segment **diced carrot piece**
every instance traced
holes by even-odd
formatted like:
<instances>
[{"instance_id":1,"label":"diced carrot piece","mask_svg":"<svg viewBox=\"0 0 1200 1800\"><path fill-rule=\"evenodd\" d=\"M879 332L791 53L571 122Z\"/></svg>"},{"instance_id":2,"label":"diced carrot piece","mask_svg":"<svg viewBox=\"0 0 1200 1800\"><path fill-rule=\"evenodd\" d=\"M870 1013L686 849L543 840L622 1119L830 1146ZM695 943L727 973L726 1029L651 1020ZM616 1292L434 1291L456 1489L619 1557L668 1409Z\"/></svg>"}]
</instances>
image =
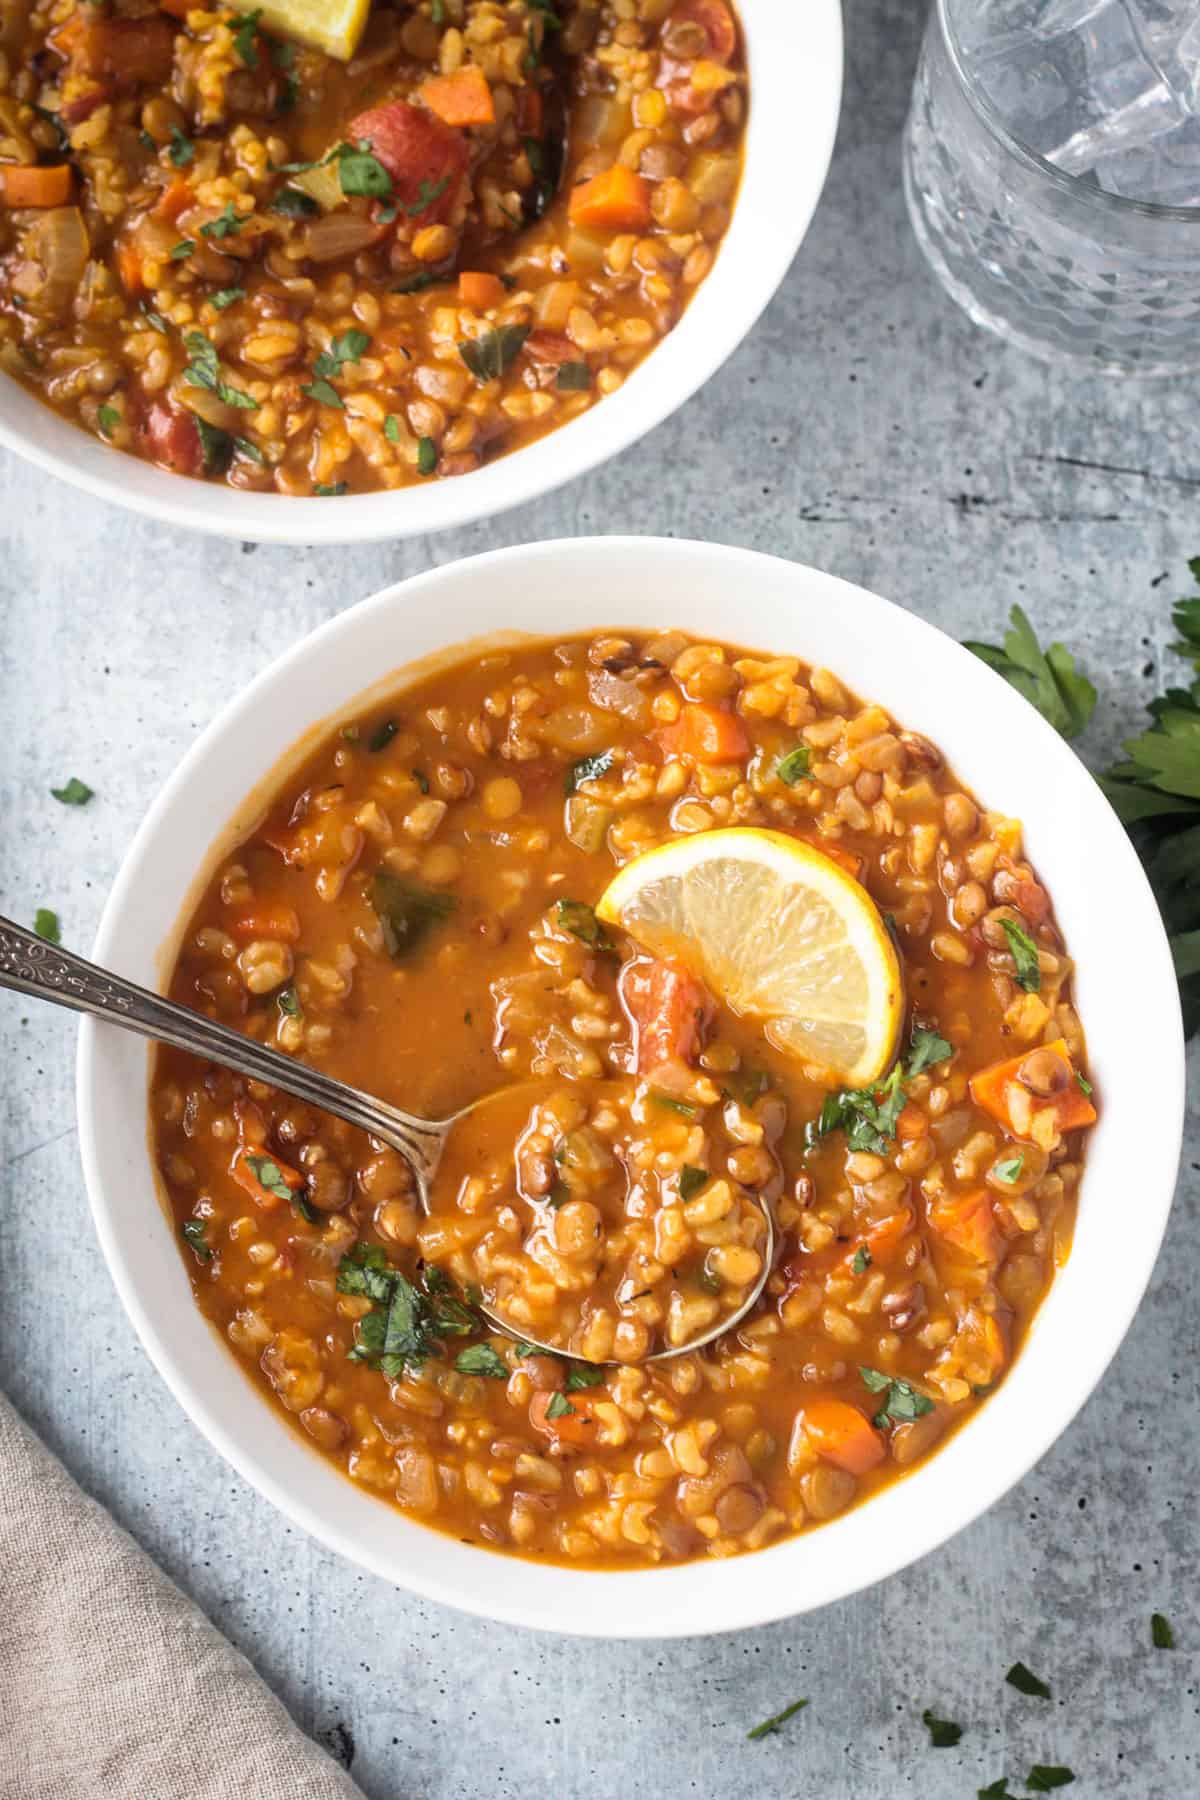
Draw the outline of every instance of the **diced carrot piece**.
<instances>
[{"instance_id":1,"label":"diced carrot piece","mask_svg":"<svg viewBox=\"0 0 1200 1800\"><path fill-rule=\"evenodd\" d=\"M190 181L182 176L176 176L163 191L155 207L155 215L172 223L193 203L194 196Z\"/></svg>"},{"instance_id":2,"label":"diced carrot piece","mask_svg":"<svg viewBox=\"0 0 1200 1800\"><path fill-rule=\"evenodd\" d=\"M597 1422L593 1411L595 1396L577 1392L561 1397L568 1400L570 1411L559 1411L554 1418L547 1417L548 1411L555 1398L555 1393L539 1390L532 1397L529 1410L530 1423L535 1430L556 1441L580 1448L594 1445L597 1440Z\"/></svg>"},{"instance_id":3,"label":"diced carrot piece","mask_svg":"<svg viewBox=\"0 0 1200 1800\"><path fill-rule=\"evenodd\" d=\"M991 1264L998 1260L1001 1249L1001 1238L995 1219L990 1196L985 1190L977 1190L964 1195L948 1195L929 1204L928 1221L937 1233L956 1249L974 1261Z\"/></svg>"},{"instance_id":4,"label":"diced carrot piece","mask_svg":"<svg viewBox=\"0 0 1200 1800\"><path fill-rule=\"evenodd\" d=\"M656 735L664 750L689 756L695 761L705 763L719 763L739 760L748 754L750 746L745 727L737 714L703 703L685 704L677 721L660 729Z\"/></svg>"},{"instance_id":5,"label":"diced carrot piece","mask_svg":"<svg viewBox=\"0 0 1200 1800\"><path fill-rule=\"evenodd\" d=\"M613 166L574 188L569 198L568 213L570 223L585 229L631 231L644 229L651 221L651 187L644 178L620 163Z\"/></svg>"},{"instance_id":6,"label":"diced carrot piece","mask_svg":"<svg viewBox=\"0 0 1200 1800\"><path fill-rule=\"evenodd\" d=\"M910 1102L905 1104L897 1118L896 1135L901 1141L910 1142L927 1134L929 1130L929 1120L920 1108Z\"/></svg>"},{"instance_id":7,"label":"diced carrot piece","mask_svg":"<svg viewBox=\"0 0 1200 1800\"><path fill-rule=\"evenodd\" d=\"M129 243L119 245L116 253L118 270L122 285L127 294L135 296L143 291L142 261L139 253L135 246Z\"/></svg>"},{"instance_id":8,"label":"diced carrot piece","mask_svg":"<svg viewBox=\"0 0 1200 1800\"><path fill-rule=\"evenodd\" d=\"M803 1426L810 1443L819 1456L854 1475L865 1473L882 1461L886 1453L885 1444L863 1413L856 1406L837 1400L817 1400L806 1404L803 1409Z\"/></svg>"},{"instance_id":9,"label":"diced carrot piece","mask_svg":"<svg viewBox=\"0 0 1200 1800\"><path fill-rule=\"evenodd\" d=\"M689 1063L698 1050L714 1006L706 988L682 966L663 961L638 961L626 966L619 983L620 997L635 1027L637 1067L644 1074L671 1060Z\"/></svg>"},{"instance_id":10,"label":"diced carrot piece","mask_svg":"<svg viewBox=\"0 0 1200 1800\"><path fill-rule=\"evenodd\" d=\"M234 1157L230 1172L235 1180L255 1201L263 1211L272 1211L282 1203L282 1196L265 1185L251 1165L250 1157L261 1166L262 1162L268 1162L277 1170L284 1185L293 1193L304 1186L304 1177L269 1153L239 1148Z\"/></svg>"},{"instance_id":11,"label":"diced carrot piece","mask_svg":"<svg viewBox=\"0 0 1200 1800\"><path fill-rule=\"evenodd\" d=\"M52 208L66 204L70 198L73 182L73 171L68 163L38 166L12 164L0 165L0 203L10 208Z\"/></svg>"},{"instance_id":12,"label":"diced carrot piece","mask_svg":"<svg viewBox=\"0 0 1200 1800\"><path fill-rule=\"evenodd\" d=\"M495 123L495 111L492 93L486 77L478 67L470 64L451 74L431 78L423 83L418 95L428 108L445 123L455 127L482 126Z\"/></svg>"},{"instance_id":13,"label":"diced carrot piece","mask_svg":"<svg viewBox=\"0 0 1200 1800\"><path fill-rule=\"evenodd\" d=\"M243 943L258 939L271 939L291 943L298 942L302 933L299 916L292 907L284 905L264 905L256 908L238 917L229 926L230 934Z\"/></svg>"},{"instance_id":14,"label":"diced carrot piece","mask_svg":"<svg viewBox=\"0 0 1200 1800\"><path fill-rule=\"evenodd\" d=\"M1035 1110L1053 1107L1058 1128L1062 1132L1091 1125L1097 1118L1096 1110L1080 1087L1064 1040L1060 1039L1048 1045L1033 1048L1047 1050L1063 1063L1067 1077L1066 1084L1058 1094L1046 1098L1031 1096ZM1035 1052L1031 1049L1011 1059L987 1067L970 1077L969 1088L974 1102L1010 1130L1015 1132L1007 1091L1012 1083L1019 1084L1019 1071L1028 1056Z\"/></svg>"},{"instance_id":15,"label":"diced carrot piece","mask_svg":"<svg viewBox=\"0 0 1200 1800\"><path fill-rule=\"evenodd\" d=\"M846 1270L852 1270L856 1256L865 1248L870 1255L870 1265L885 1265L893 1260L904 1240L911 1232L916 1221L912 1208L905 1207L870 1226L840 1260Z\"/></svg>"},{"instance_id":16,"label":"diced carrot piece","mask_svg":"<svg viewBox=\"0 0 1200 1800\"><path fill-rule=\"evenodd\" d=\"M477 310L484 310L499 305L505 297L505 287L497 276L491 273L479 271L461 271L458 277L459 300L465 305Z\"/></svg>"}]
</instances>

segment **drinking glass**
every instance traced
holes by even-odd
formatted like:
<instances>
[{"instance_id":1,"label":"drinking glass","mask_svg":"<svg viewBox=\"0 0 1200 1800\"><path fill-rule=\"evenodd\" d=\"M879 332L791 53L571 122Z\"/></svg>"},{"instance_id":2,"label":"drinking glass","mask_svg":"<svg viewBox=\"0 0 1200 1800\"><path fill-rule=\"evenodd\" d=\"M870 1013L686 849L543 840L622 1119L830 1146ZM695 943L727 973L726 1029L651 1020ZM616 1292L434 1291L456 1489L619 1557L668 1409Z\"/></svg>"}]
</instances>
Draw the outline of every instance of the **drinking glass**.
<instances>
[{"instance_id":1,"label":"drinking glass","mask_svg":"<svg viewBox=\"0 0 1200 1800\"><path fill-rule=\"evenodd\" d=\"M1167 375L1200 368L1200 7L1195 0L933 0L903 145L904 188L917 241L942 284L974 321L1036 355L1111 373Z\"/></svg>"}]
</instances>

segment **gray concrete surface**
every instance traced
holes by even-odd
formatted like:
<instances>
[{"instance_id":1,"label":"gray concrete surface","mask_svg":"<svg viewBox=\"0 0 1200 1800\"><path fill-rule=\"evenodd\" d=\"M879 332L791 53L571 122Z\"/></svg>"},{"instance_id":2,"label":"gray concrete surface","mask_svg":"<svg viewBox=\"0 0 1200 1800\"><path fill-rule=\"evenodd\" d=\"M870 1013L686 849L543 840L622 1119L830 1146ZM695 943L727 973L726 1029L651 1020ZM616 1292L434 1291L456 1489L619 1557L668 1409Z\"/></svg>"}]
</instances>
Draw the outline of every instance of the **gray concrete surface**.
<instances>
[{"instance_id":1,"label":"gray concrete surface","mask_svg":"<svg viewBox=\"0 0 1200 1800\"><path fill-rule=\"evenodd\" d=\"M1169 1238L1149 1298L1103 1386L1051 1455L992 1512L935 1556L855 1600L764 1630L678 1645L585 1645L472 1622L357 1573L297 1534L224 1466L179 1411L132 1336L91 1234L73 1132L73 1028L67 1018L0 999L0 1380L65 1461L248 1654L306 1727L348 1762L370 1800L606 1796L820 1796L822 1800L970 1800L979 1786L1040 1761L1073 1766L1080 1799L1183 1800L1200 1792L1196 1490L1200 1352L1194 1290L1200 1138L1191 1135ZM875 587L959 635L995 636L1013 600L1083 653L1103 692L1085 752L1107 755L1170 671L1168 603L1200 541L1199 383L1118 386L1043 370L977 333L934 288L912 244L901 198L896 151L923 10L904 0L849 0L847 105L832 176L808 243L759 329L702 396L621 461L537 505L458 534L393 547L307 552L212 543L114 513L8 458L0 461L0 909L24 919L52 904L71 943L87 946L121 855L153 794L200 728L246 678L332 612L396 577L495 544L607 529L711 536L799 558ZM1054 1682L1053 1705L1020 1699L1002 1680L1018 1656ZM927 1705L968 1727L958 1749L931 1751L920 1718ZM812 1703L781 1735L748 1744L746 1728L802 1694ZM75 772L100 795L84 812L58 809L45 790ZM1150 1612L1170 1614L1181 1646L1173 1655L1149 1650Z\"/></svg>"}]
</instances>

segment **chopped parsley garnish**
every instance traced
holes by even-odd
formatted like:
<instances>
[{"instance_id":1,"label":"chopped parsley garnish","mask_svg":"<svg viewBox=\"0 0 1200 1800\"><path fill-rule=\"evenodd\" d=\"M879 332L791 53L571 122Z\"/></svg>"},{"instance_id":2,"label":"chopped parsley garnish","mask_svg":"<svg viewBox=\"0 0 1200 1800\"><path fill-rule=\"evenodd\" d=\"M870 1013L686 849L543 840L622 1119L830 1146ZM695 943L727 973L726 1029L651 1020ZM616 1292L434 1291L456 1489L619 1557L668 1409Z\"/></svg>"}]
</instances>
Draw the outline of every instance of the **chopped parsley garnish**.
<instances>
[{"instance_id":1,"label":"chopped parsley garnish","mask_svg":"<svg viewBox=\"0 0 1200 1800\"><path fill-rule=\"evenodd\" d=\"M455 1361L455 1368L460 1374L506 1380L510 1372L506 1363L493 1347L487 1344L471 1345L461 1351Z\"/></svg>"},{"instance_id":2,"label":"chopped parsley garnish","mask_svg":"<svg viewBox=\"0 0 1200 1800\"><path fill-rule=\"evenodd\" d=\"M571 1193L569 1185L563 1178L559 1177L554 1180L546 1196L547 1203L555 1212L570 1199Z\"/></svg>"},{"instance_id":3,"label":"chopped parsley garnish","mask_svg":"<svg viewBox=\"0 0 1200 1800\"><path fill-rule=\"evenodd\" d=\"M977 1800L1018 1800L1010 1791L1008 1785L1007 1777L1002 1776L985 1788L977 1789Z\"/></svg>"},{"instance_id":4,"label":"chopped parsley garnish","mask_svg":"<svg viewBox=\"0 0 1200 1800\"><path fill-rule=\"evenodd\" d=\"M802 1698L767 1719L747 1732L747 1738L753 1741L764 1737L776 1731L788 1720L809 1704L807 1698Z\"/></svg>"},{"instance_id":5,"label":"chopped parsley garnish","mask_svg":"<svg viewBox=\"0 0 1200 1800\"><path fill-rule=\"evenodd\" d=\"M1025 1783L1033 1793L1045 1793L1072 1784L1076 1778L1072 1770L1064 1766L1036 1764L1031 1767Z\"/></svg>"},{"instance_id":6,"label":"chopped parsley garnish","mask_svg":"<svg viewBox=\"0 0 1200 1800\"><path fill-rule=\"evenodd\" d=\"M1017 1662L1007 1672L1005 1680L1022 1694L1047 1700L1051 1699L1051 1687L1036 1676L1022 1662Z\"/></svg>"},{"instance_id":7,"label":"chopped parsley garnish","mask_svg":"<svg viewBox=\"0 0 1200 1800\"><path fill-rule=\"evenodd\" d=\"M927 1709L922 1712L922 1720L930 1734L932 1748L952 1747L958 1744L963 1734L963 1728L956 1723L938 1718L931 1710Z\"/></svg>"},{"instance_id":8,"label":"chopped parsley garnish","mask_svg":"<svg viewBox=\"0 0 1200 1800\"><path fill-rule=\"evenodd\" d=\"M391 288L392 293L406 295L420 292L446 279L429 271L419 271L402 279Z\"/></svg>"},{"instance_id":9,"label":"chopped parsley garnish","mask_svg":"<svg viewBox=\"0 0 1200 1800\"><path fill-rule=\"evenodd\" d=\"M195 154L195 147L177 125L171 125L171 141L168 153L171 163L176 167L184 167L191 163Z\"/></svg>"},{"instance_id":10,"label":"chopped parsley garnish","mask_svg":"<svg viewBox=\"0 0 1200 1800\"><path fill-rule=\"evenodd\" d=\"M1020 1177L1024 1164L1024 1154L1022 1153L1014 1157L994 1165L994 1173L997 1179L1008 1184L1014 1184Z\"/></svg>"},{"instance_id":11,"label":"chopped parsley garnish","mask_svg":"<svg viewBox=\"0 0 1200 1800\"><path fill-rule=\"evenodd\" d=\"M360 1243L338 1264L337 1291L368 1298L374 1309L359 1321L357 1340L349 1355L351 1360L364 1362L394 1379L441 1352L442 1340L448 1336L467 1336L481 1330L481 1322L474 1310L454 1294L446 1277L437 1269L424 1268L416 1285L389 1264L381 1248Z\"/></svg>"},{"instance_id":12,"label":"chopped parsley garnish","mask_svg":"<svg viewBox=\"0 0 1200 1800\"><path fill-rule=\"evenodd\" d=\"M1080 1072L1076 1070L1075 1077L1076 1081L1081 1091L1088 1097L1092 1096L1093 1088L1092 1083Z\"/></svg>"},{"instance_id":13,"label":"chopped parsley garnish","mask_svg":"<svg viewBox=\"0 0 1200 1800\"><path fill-rule=\"evenodd\" d=\"M410 772L420 791L424 795L428 795L430 791L430 784L426 775L419 769L414 767Z\"/></svg>"},{"instance_id":14,"label":"chopped parsley garnish","mask_svg":"<svg viewBox=\"0 0 1200 1800\"><path fill-rule=\"evenodd\" d=\"M93 796L95 790L73 775L63 787L50 789L51 795L62 804L72 806L84 806Z\"/></svg>"},{"instance_id":15,"label":"chopped parsley garnish","mask_svg":"<svg viewBox=\"0 0 1200 1800\"><path fill-rule=\"evenodd\" d=\"M184 371L184 379L191 385L213 392L223 403L240 409L255 410L259 404L251 396L225 382L221 375L218 354L214 346L201 332L193 330L184 335L183 343L190 360Z\"/></svg>"},{"instance_id":16,"label":"chopped parsley garnish","mask_svg":"<svg viewBox=\"0 0 1200 1800\"><path fill-rule=\"evenodd\" d=\"M852 1260L852 1272L856 1275L862 1275L871 1265L872 1259L870 1249L865 1245L860 1245L856 1251Z\"/></svg>"},{"instance_id":17,"label":"chopped parsley garnish","mask_svg":"<svg viewBox=\"0 0 1200 1800\"><path fill-rule=\"evenodd\" d=\"M578 1391L601 1385L605 1378L605 1369L602 1365L577 1362L573 1362L567 1372L566 1385L568 1391Z\"/></svg>"},{"instance_id":18,"label":"chopped parsley garnish","mask_svg":"<svg viewBox=\"0 0 1200 1800\"><path fill-rule=\"evenodd\" d=\"M399 733L399 722L393 718L389 718L381 723L371 735L367 742L367 748L370 753L381 753Z\"/></svg>"},{"instance_id":19,"label":"chopped parsley garnish","mask_svg":"<svg viewBox=\"0 0 1200 1800\"><path fill-rule=\"evenodd\" d=\"M770 1079L763 1071L749 1067L745 1067L739 1070L730 1072L726 1077L724 1091L725 1096L734 1100L744 1108L750 1108L770 1088Z\"/></svg>"},{"instance_id":20,"label":"chopped parsley garnish","mask_svg":"<svg viewBox=\"0 0 1200 1800\"><path fill-rule=\"evenodd\" d=\"M169 253L169 259L175 261L182 260L191 255L195 248L195 241L191 239L184 239L177 242L171 249Z\"/></svg>"},{"instance_id":21,"label":"chopped parsley garnish","mask_svg":"<svg viewBox=\"0 0 1200 1800\"><path fill-rule=\"evenodd\" d=\"M563 1392L555 1392L549 1401L546 1411L546 1419L553 1420L574 1413L574 1408Z\"/></svg>"},{"instance_id":22,"label":"chopped parsley garnish","mask_svg":"<svg viewBox=\"0 0 1200 1800\"><path fill-rule=\"evenodd\" d=\"M380 161L364 146L356 150L345 148L339 159L339 176L343 193L348 196L363 196L375 198L386 198L392 194L393 186L392 176ZM439 192L447 185L447 178ZM416 208L423 211L423 205Z\"/></svg>"},{"instance_id":23,"label":"chopped parsley garnish","mask_svg":"<svg viewBox=\"0 0 1200 1800\"><path fill-rule=\"evenodd\" d=\"M936 1031L924 1027L913 1025L909 1052L906 1062L906 1076L911 1079L929 1067L947 1059L954 1054L953 1046Z\"/></svg>"},{"instance_id":24,"label":"chopped parsley garnish","mask_svg":"<svg viewBox=\"0 0 1200 1800\"><path fill-rule=\"evenodd\" d=\"M420 182L415 200L411 203L403 204L401 209L410 217L415 217L424 212L436 202L446 191L449 186L451 177L448 173L438 183L432 183L426 179Z\"/></svg>"},{"instance_id":25,"label":"chopped parsley garnish","mask_svg":"<svg viewBox=\"0 0 1200 1800\"><path fill-rule=\"evenodd\" d=\"M811 754L809 747L802 744L782 757L776 765L775 773L786 785L793 786L808 776L810 768Z\"/></svg>"},{"instance_id":26,"label":"chopped parsley garnish","mask_svg":"<svg viewBox=\"0 0 1200 1800\"><path fill-rule=\"evenodd\" d=\"M222 311L240 299L245 298L246 289L236 286L220 290L209 297L209 302L217 311Z\"/></svg>"},{"instance_id":27,"label":"chopped parsley garnish","mask_svg":"<svg viewBox=\"0 0 1200 1800\"><path fill-rule=\"evenodd\" d=\"M242 15L233 36L234 49L244 65L253 70L258 68L259 62L256 38L262 9L256 9Z\"/></svg>"},{"instance_id":28,"label":"chopped parsley garnish","mask_svg":"<svg viewBox=\"0 0 1200 1800\"><path fill-rule=\"evenodd\" d=\"M611 953L614 947L604 927L597 918L594 909L586 903L564 897L556 902L555 911L557 924L597 953Z\"/></svg>"},{"instance_id":29,"label":"chopped parsley garnish","mask_svg":"<svg viewBox=\"0 0 1200 1800\"><path fill-rule=\"evenodd\" d=\"M707 1171L693 1165L685 1165L681 1170L678 1184L680 1197L685 1202L689 1200L707 1184L710 1178Z\"/></svg>"},{"instance_id":30,"label":"chopped parsley garnish","mask_svg":"<svg viewBox=\"0 0 1200 1800\"><path fill-rule=\"evenodd\" d=\"M445 11L444 0L431 0L430 16L432 24L439 25L445 23L446 15Z\"/></svg>"},{"instance_id":31,"label":"chopped parsley garnish","mask_svg":"<svg viewBox=\"0 0 1200 1800\"><path fill-rule=\"evenodd\" d=\"M61 942L61 928L57 914L48 908L38 908L35 914L34 929L36 936L51 944L58 946Z\"/></svg>"},{"instance_id":32,"label":"chopped parsley garnish","mask_svg":"<svg viewBox=\"0 0 1200 1800\"><path fill-rule=\"evenodd\" d=\"M592 370L586 361L571 361L560 364L557 371L555 384L558 391L566 392L590 390L592 383Z\"/></svg>"},{"instance_id":33,"label":"chopped parsley garnish","mask_svg":"<svg viewBox=\"0 0 1200 1800\"><path fill-rule=\"evenodd\" d=\"M461 341L458 346L461 359L480 383L502 378L515 361L529 334L529 327L516 325L504 325L485 332L475 339Z\"/></svg>"},{"instance_id":34,"label":"chopped parsley garnish","mask_svg":"<svg viewBox=\"0 0 1200 1800\"><path fill-rule=\"evenodd\" d=\"M298 1018L303 1016L302 1006L294 986L289 984L278 992L276 998L280 1009L287 1017Z\"/></svg>"},{"instance_id":35,"label":"chopped parsley garnish","mask_svg":"<svg viewBox=\"0 0 1200 1800\"><path fill-rule=\"evenodd\" d=\"M199 1259L204 1262L211 1261L214 1253L206 1240L204 1222L197 1218L188 1218L181 1226L182 1236Z\"/></svg>"},{"instance_id":36,"label":"chopped parsley garnish","mask_svg":"<svg viewBox=\"0 0 1200 1800\"><path fill-rule=\"evenodd\" d=\"M333 484L317 483L314 488L314 493L320 497L341 497L349 492L348 484L344 481L340 481Z\"/></svg>"},{"instance_id":37,"label":"chopped parsley garnish","mask_svg":"<svg viewBox=\"0 0 1200 1800\"><path fill-rule=\"evenodd\" d=\"M393 443L401 442L401 430L399 422L394 414L388 414L385 418L383 430L386 438Z\"/></svg>"},{"instance_id":38,"label":"chopped parsley garnish","mask_svg":"<svg viewBox=\"0 0 1200 1800\"><path fill-rule=\"evenodd\" d=\"M447 918L454 910L456 902L453 897L424 887L391 871L380 869L373 877L368 891L370 903L379 919L387 952L394 960L400 960L419 944L433 925Z\"/></svg>"},{"instance_id":39,"label":"chopped parsley garnish","mask_svg":"<svg viewBox=\"0 0 1200 1800\"><path fill-rule=\"evenodd\" d=\"M685 1117L692 1118L696 1117L697 1108L693 1105L656 1090L651 1090L649 1098L653 1103L667 1110L673 1111Z\"/></svg>"},{"instance_id":40,"label":"chopped parsley garnish","mask_svg":"<svg viewBox=\"0 0 1200 1800\"><path fill-rule=\"evenodd\" d=\"M143 149L152 154L157 154L158 146L147 130L143 129L138 132L138 140ZM60 144L60 148L66 148L70 142L63 133L63 140ZM35 111L40 113L44 110L35 106Z\"/></svg>"},{"instance_id":41,"label":"chopped parsley garnish","mask_svg":"<svg viewBox=\"0 0 1200 1800\"><path fill-rule=\"evenodd\" d=\"M293 1193L277 1163L267 1155L247 1153L244 1158L246 1164L263 1190L277 1199L292 1203Z\"/></svg>"},{"instance_id":42,"label":"chopped parsley garnish","mask_svg":"<svg viewBox=\"0 0 1200 1800\"><path fill-rule=\"evenodd\" d=\"M327 380L318 379L307 385L302 384L301 391L309 397L322 404L344 410L342 398Z\"/></svg>"},{"instance_id":43,"label":"chopped parsley garnish","mask_svg":"<svg viewBox=\"0 0 1200 1800\"><path fill-rule=\"evenodd\" d=\"M240 233L242 222L235 209L233 202L229 200L218 217L200 226L200 236L219 240Z\"/></svg>"},{"instance_id":44,"label":"chopped parsley garnish","mask_svg":"<svg viewBox=\"0 0 1200 1800\"><path fill-rule=\"evenodd\" d=\"M1151 1617L1151 1637L1153 1648L1172 1651L1175 1647L1174 1634L1169 1622L1165 1616L1159 1613L1154 1613Z\"/></svg>"},{"instance_id":45,"label":"chopped parsley garnish","mask_svg":"<svg viewBox=\"0 0 1200 1800\"><path fill-rule=\"evenodd\" d=\"M437 467L438 457L436 446L431 438L425 436L418 439L416 464L419 475L427 476L433 474Z\"/></svg>"},{"instance_id":46,"label":"chopped parsley garnish","mask_svg":"<svg viewBox=\"0 0 1200 1800\"><path fill-rule=\"evenodd\" d=\"M564 791L568 797L576 793L582 783L600 779L610 771L613 765L614 757L612 750L606 750L575 761L568 770L564 779Z\"/></svg>"},{"instance_id":47,"label":"chopped parsley garnish","mask_svg":"<svg viewBox=\"0 0 1200 1800\"><path fill-rule=\"evenodd\" d=\"M198 415L195 421L200 439L204 472L211 474L223 473L231 464L233 452L233 437L221 428L213 426Z\"/></svg>"},{"instance_id":48,"label":"chopped parsley garnish","mask_svg":"<svg viewBox=\"0 0 1200 1800\"><path fill-rule=\"evenodd\" d=\"M139 309L152 329L163 335L167 335L169 329L167 323L160 313L150 308L145 300L139 302Z\"/></svg>"},{"instance_id":49,"label":"chopped parsley garnish","mask_svg":"<svg viewBox=\"0 0 1200 1800\"><path fill-rule=\"evenodd\" d=\"M935 1403L906 1381L871 1368L860 1366L859 1374L870 1391L884 1396L882 1404L872 1421L880 1429L890 1423L909 1423L933 1411Z\"/></svg>"},{"instance_id":50,"label":"chopped parsley garnish","mask_svg":"<svg viewBox=\"0 0 1200 1800\"><path fill-rule=\"evenodd\" d=\"M702 1268L697 1278L700 1287L706 1292L714 1296L720 1295L722 1291L722 1282L717 1275L709 1271L706 1266Z\"/></svg>"},{"instance_id":51,"label":"chopped parsley garnish","mask_svg":"<svg viewBox=\"0 0 1200 1800\"><path fill-rule=\"evenodd\" d=\"M1000 922L1007 938L1015 966L1015 979L1022 990L1037 993L1041 986L1041 974L1037 947L1031 936L1014 920L1004 917Z\"/></svg>"},{"instance_id":52,"label":"chopped parsley garnish","mask_svg":"<svg viewBox=\"0 0 1200 1800\"><path fill-rule=\"evenodd\" d=\"M829 1133L840 1129L845 1131L850 1150L887 1154L895 1138L897 1119L906 1101L898 1063L885 1083L877 1089L846 1090L826 1096L817 1119L808 1122L805 1132L806 1149L814 1148Z\"/></svg>"},{"instance_id":53,"label":"chopped parsley garnish","mask_svg":"<svg viewBox=\"0 0 1200 1800\"><path fill-rule=\"evenodd\" d=\"M346 364L358 362L369 348L371 340L366 333L352 328L333 339L329 350L318 354L313 366L315 380L310 384L302 387L301 391L322 403L340 408L344 405L341 398L330 384L330 378L340 377Z\"/></svg>"},{"instance_id":54,"label":"chopped parsley garnish","mask_svg":"<svg viewBox=\"0 0 1200 1800\"><path fill-rule=\"evenodd\" d=\"M270 201L270 210L283 216L292 218L311 217L319 211L318 203L302 189L293 187L285 187Z\"/></svg>"}]
</instances>

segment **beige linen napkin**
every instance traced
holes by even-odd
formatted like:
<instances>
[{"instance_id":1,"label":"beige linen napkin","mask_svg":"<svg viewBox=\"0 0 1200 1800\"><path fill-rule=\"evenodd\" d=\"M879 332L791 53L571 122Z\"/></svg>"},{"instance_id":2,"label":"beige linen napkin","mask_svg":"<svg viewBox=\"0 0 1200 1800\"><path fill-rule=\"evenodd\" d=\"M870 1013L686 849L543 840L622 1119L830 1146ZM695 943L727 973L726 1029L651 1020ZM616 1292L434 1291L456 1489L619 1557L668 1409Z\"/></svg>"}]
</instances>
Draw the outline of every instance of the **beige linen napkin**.
<instances>
[{"instance_id":1,"label":"beige linen napkin","mask_svg":"<svg viewBox=\"0 0 1200 1800\"><path fill-rule=\"evenodd\" d=\"M105 1511L85 1494L0 1395L0 1795L5 1800L362 1800L361 1791L329 1757L301 1733L246 1660L147 1557Z\"/></svg>"}]
</instances>

